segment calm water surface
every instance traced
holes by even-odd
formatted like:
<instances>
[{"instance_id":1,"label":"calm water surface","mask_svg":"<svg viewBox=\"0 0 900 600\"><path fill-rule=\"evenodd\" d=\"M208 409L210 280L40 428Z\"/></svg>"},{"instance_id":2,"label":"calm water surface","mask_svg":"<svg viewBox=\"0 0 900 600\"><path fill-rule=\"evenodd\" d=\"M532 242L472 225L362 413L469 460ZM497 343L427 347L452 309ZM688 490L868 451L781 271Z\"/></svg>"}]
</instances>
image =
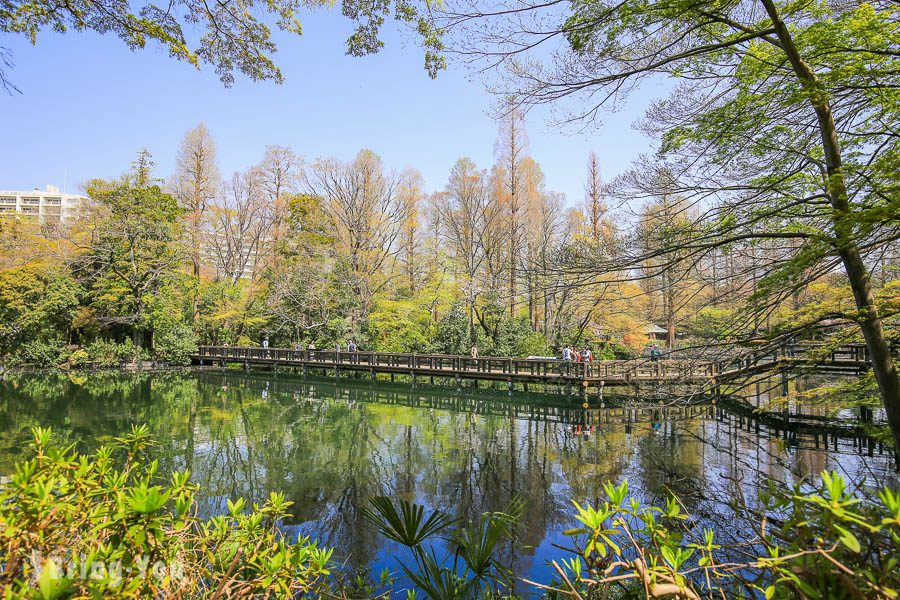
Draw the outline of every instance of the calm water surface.
<instances>
[{"instance_id":1,"label":"calm water surface","mask_svg":"<svg viewBox=\"0 0 900 600\"><path fill-rule=\"evenodd\" d=\"M224 511L226 498L264 499L270 491L282 491L295 504L287 527L292 534L309 535L332 547L350 568L377 573L386 566L394 570L397 547L374 534L360 515L372 495L396 496L465 517L500 509L517 493L527 499L522 545L513 558L518 575L545 582L552 577L546 562L565 554L553 545L566 543L561 531L573 525L571 499L593 501L601 495L603 481L628 479L631 490L648 501L659 501L669 489L677 494L689 509L702 520L731 522L725 502L739 494L755 498L755 484L766 477L790 483L828 469L841 470L850 480L897 485L886 453L858 447L854 440L803 434L794 439L707 405L684 410L579 409L580 399L566 405L564 399L466 389L462 391L381 383L303 379L296 376L213 372L124 375L112 374L19 376L0 383L0 474L9 473L17 459L25 455L32 425L52 426L58 435L88 450L129 430L132 424L148 424L157 442L152 452L163 471L188 468L201 486L201 510L205 515Z\"/></svg>"}]
</instances>

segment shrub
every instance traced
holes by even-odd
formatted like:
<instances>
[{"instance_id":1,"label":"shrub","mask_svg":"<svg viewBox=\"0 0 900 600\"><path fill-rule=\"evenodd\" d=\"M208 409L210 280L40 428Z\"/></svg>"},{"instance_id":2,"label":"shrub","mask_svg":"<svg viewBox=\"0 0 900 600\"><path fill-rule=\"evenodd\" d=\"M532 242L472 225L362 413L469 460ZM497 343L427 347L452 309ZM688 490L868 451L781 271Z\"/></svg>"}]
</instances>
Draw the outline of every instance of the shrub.
<instances>
[{"instance_id":1,"label":"shrub","mask_svg":"<svg viewBox=\"0 0 900 600\"><path fill-rule=\"evenodd\" d=\"M618 486L605 484L606 500L594 507L575 504L579 526L564 533L572 538L575 557L555 565L570 593L592 598L627 589L646 591L646 597L713 598L896 598L900 583L900 495L885 487L874 500L865 501L851 493L839 473L822 472L822 484L812 489L780 489L773 483L760 494L760 508L737 507L755 535L729 548L719 544L713 530L698 531L675 497L670 497L665 507L645 506L628 494L627 481Z\"/></svg>"},{"instance_id":2,"label":"shrub","mask_svg":"<svg viewBox=\"0 0 900 600\"><path fill-rule=\"evenodd\" d=\"M35 339L21 344L17 350L10 358L10 364L17 366L21 365L42 368L54 367L66 361L69 355L69 350L61 340L53 339Z\"/></svg>"},{"instance_id":3,"label":"shrub","mask_svg":"<svg viewBox=\"0 0 900 600\"><path fill-rule=\"evenodd\" d=\"M142 353L141 349L134 345L131 339L127 338L122 342L100 338L95 340L85 347L88 357L89 363L97 367L113 367L142 357Z\"/></svg>"},{"instance_id":4,"label":"shrub","mask_svg":"<svg viewBox=\"0 0 900 600\"><path fill-rule=\"evenodd\" d=\"M171 364L184 365L189 363L191 355L197 351L198 339L192 328L185 324L177 323L172 326L162 330L157 330L154 335L153 353L157 360Z\"/></svg>"},{"instance_id":5,"label":"shrub","mask_svg":"<svg viewBox=\"0 0 900 600\"><path fill-rule=\"evenodd\" d=\"M377 497L371 500L371 507L364 509L363 515L383 536L407 547L412 551L414 561L411 566L401 562L401 568L411 582L429 598L441 600L492 598L510 598L509 591L513 589L515 578L510 565L500 557L505 543L514 541L515 529L524 511L524 502L516 497L503 511L485 513L475 522L461 523L441 511L433 511L426 520L423 507L400 500L399 511L388 497ZM449 543L448 551L440 558L434 543L438 537Z\"/></svg>"},{"instance_id":6,"label":"shrub","mask_svg":"<svg viewBox=\"0 0 900 600\"><path fill-rule=\"evenodd\" d=\"M442 316L433 335L429 351L436 353L455 354L469 354L473 341L470 336L467 313L461 304L455 304L449 311Z\"/></svg>"},{"instance_id":7,"label":"shrub","mask_svg":"<svg viewBox=\"0 0 900 600\"><path fill-rule=\"evenodd\" d=\"M328 578L331 551L321 549L307 538L291 544L279 532L278 525L291 503L275 493L261 506L247 507L243 500L227 503L228 513L205 521L197 518L194 496L198 487L189 483L189 472L175 472L167 484L157 475L157 463L144 460L144 452L150 442L146 427L141 426L109 446L101 447L93 457L80 455L70 447L52 447L50 429L34 429L33 458L18 465L9 482L0 487L0 553L5 563L0 579L5 598L154 598L173 597L202 598L283 598L316 593Z\"/></svg>"}]
</instances>

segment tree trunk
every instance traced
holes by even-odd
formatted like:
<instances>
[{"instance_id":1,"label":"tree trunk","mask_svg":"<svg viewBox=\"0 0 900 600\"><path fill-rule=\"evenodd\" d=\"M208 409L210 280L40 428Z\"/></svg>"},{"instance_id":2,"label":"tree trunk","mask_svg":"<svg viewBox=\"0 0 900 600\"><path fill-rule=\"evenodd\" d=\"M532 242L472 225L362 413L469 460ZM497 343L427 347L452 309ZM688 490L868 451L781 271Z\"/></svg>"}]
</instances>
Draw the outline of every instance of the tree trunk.
<instances>
[{"instance_id":1,"label":"tree trunk","mask_svg":"<svg viewBox=\"0 0 900 600\"><path fill-rule=\"evenodd\" d=\"M891 431L894 444L895 468L900 468L900 382L876 305L869 274L854 236L853 219L850 209L844 177L840 146L836 127L830 105L816 75L799 54L786 25L781 19L773 0L761 0L771 19L780 43L802 85L809 94L811 104L816 114L824 152L827 174L826 187L828 196L834 209L833 222L836 237L835 244L845 269L859 313L857 321L864 337Z\"/></svg>"}]
</instances>

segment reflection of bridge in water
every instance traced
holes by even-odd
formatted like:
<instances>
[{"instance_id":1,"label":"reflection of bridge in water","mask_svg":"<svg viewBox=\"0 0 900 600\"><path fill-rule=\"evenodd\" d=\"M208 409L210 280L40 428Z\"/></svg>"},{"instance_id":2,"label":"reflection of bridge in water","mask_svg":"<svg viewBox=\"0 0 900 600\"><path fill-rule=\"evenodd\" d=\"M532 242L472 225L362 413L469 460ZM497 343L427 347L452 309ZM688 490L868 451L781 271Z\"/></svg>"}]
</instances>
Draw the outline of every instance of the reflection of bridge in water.
<instances>
[{"instance_id":1,"label":"reflection of bridge in water","mask_svg":"<svg viewBox=\"0 0 900 600\"><path fill-rule=\"evenodd\" d=\"M311 370L337 375L348 372L367 374L373 381L379 375L409 377L414 384L424 377L433 383L435 378L454 380L458 384L463 380L505 382L510 390L518 383L528 392L528 385L533 383L565 387L570 394L573 386L581 387L585 396L591 391L601 392L604 386L631 386L643 384L702 385L711 388L768 372L782 372L802 366L850 372L868 368L869 358L865 345L854 344L828 349L819 344L803 343L743 352L740 356L720 360L646 359L575 362L552 358L472 357L454 355L306 350L270 348L217 346L201 346L193 357L194 363L212 365L240 364L246 367L265 367L275 370L296 370L305 374Z\"/></svg>"},{"instance_id":2,"label":"reflection of bridge in water","mask_svg":"<svg viewBox=\"0 0 900 600\"><path fill-rule=\"evenodd\" d=\"M630 433L631 427L702 420L722 422L731 427L771 438L780 437L789 445L807 448L837 448L839 439L852 441L854 448L871 455L884 453L884 445L871 437L867 421L851 419L831 419L820 415L759 411L742 400L730 397L717 398L706 396L691 404L635 401L634 397L614 395L589 403L587 408L564 396L541 394L502 396L496 391L468 388L464 390L432 386L415 386L363 380L304 377L293 375L266 376L263 372L243 372L232 370L208 370L199 375L207 382L223 386L238 385L258 392L266 398L291 399L296 402L319 402L317 391L327 392L328 396L347 404L370 403L469 413L474 415L497 416L544 422L553 422L590 431L619 427Z\"/></svg>"}]
</instances>

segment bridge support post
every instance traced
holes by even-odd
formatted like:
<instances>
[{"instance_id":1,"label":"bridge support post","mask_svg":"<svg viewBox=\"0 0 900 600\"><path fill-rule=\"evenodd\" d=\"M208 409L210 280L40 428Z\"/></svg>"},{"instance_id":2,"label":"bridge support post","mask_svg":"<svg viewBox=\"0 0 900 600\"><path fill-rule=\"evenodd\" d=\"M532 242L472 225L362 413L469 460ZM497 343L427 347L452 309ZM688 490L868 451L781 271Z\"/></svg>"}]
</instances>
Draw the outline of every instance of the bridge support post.
<instances>
[{"instance_id":1,"label":"bridge support post","mask_svg":"<svg viewBox=\"0 0 900 600\"><path fill-rule=\"evenodd\" d=\"M859 406L859 417L861 421L867 422L871 421L873 413L872 409L867 406Z\"/></svg>"},{"instance_id":2,"label":"bridge support post","mask_svg":"<svg viewBox=\"0 0 900 600\"><path fill-rule=\"evenodd\" d=\"M372 381L376 380L376 373L374 369L370 369L370 378Z\"/></svg>"},{"instance_id":3,"label":"bridge support post","mask_svg":"<svg viewBox=\"0 0 900 600\"><path fill-rule=\"evenodd\" d=\"M789 395L789 381L787 372L786 368L781 371L781 374L782 396L785 397Z\"/></svg>"},{"instance_id":4,"label":"bridge support post","mask_svg":"<svg viewBox=\"0 0 900 600\"><path fill-rule=\"evenodd\" d=\"M507 386L508 394L512 396L513 390L513 383L511 379L507 379Z\"/></svg>"}]
</instances>

